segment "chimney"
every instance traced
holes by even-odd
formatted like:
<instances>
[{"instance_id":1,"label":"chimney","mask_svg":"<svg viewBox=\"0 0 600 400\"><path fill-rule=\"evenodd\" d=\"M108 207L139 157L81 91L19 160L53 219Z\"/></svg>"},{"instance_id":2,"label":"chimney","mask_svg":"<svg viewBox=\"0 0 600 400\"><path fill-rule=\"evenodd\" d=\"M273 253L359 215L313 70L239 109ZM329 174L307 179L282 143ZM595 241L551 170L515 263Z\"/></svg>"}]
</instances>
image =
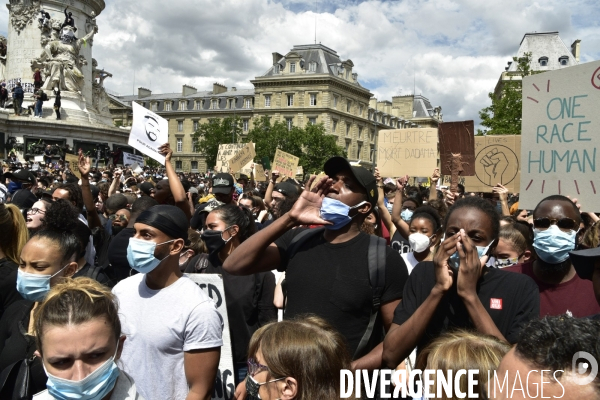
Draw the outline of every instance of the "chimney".
<instances>
[{"instance_id":1,"label":"chimney","mask_svg":"<svg viewBox=\"0 0 600 400\"><path fill-rule=\"evenodd\" d=\"M238 90L237 89L236 87L232 87L231 90L232 91L234 92Z\"/></svg>"},{"instance_id":2,"label":"chimney","mask_svg":"<svg viewBox=\"0 0 600 400\"><path fill-rule=\"evenodd\" d=\"M279 54L281 53L274 52L272 53L273 61L273 65L275 65L279 60L283 58L283 55Z\"/></svg>"},{"instance_id":3,"label":"chimney","mask_svg":"<svg viewBox=\"0 0 600 400\"><path fill-rule=\"evenodd\" d=\"M138 90L138 98L143 98L148 97L152 95L152 91L148 89L141 87L139 87Z\"/></svg>"},{"instance_id":4,"label":"chimney","mask_svg":"<svg viewBox=\"0 0 600 400\"><path fill-rule=\"evenodd\" d=\"M571 50L573 55L578 63L579 63L580 59L580 44L581 40L577 39L578 40L575 40L571 46Z\"/></svg>"},{"instance_id":5,"label":"chimney","mask_svg":"<svg viewBox=\"0 0 600 400\"><path fill-rule=\"evenodd\" d=\"M214 83L213 86L213 94L219 94L227 92L227 87L223 85L218 83Z\"/></svg>"},{"instance_id":6,"label":"chimney","mask_svg":"<svg viewBox=\"0 0 600 400\"><path fill-rule=\"evenodd\" d=\"M198 93L196 88L189 85L184 84L182 88L182 96L185 96L183 97L190 95Z\"/></svg>"}]
</instances>

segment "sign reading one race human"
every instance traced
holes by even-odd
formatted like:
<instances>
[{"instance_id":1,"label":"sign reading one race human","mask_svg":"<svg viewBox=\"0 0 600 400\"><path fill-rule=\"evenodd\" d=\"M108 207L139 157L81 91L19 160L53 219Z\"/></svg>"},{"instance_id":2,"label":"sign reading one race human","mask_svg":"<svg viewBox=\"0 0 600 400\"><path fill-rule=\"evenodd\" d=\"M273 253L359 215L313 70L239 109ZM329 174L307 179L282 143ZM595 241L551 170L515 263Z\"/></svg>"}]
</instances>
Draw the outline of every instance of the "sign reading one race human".
<instances>
[{"instance_id":1,"label":"sign reading one race human","mask_svg":"<svg viewBox=\"0 0 600 400\"><path fill-rule=\"evenodd\" d=\"M554 194L559 194L578 198L580 203L584 205L586 211L600 212L600 178L598 161L600 142L600 61L524 77L523 84L522 144L521 151L521 183L520 208L533 209L541 199Z\"/></svg>"}]
</instances>

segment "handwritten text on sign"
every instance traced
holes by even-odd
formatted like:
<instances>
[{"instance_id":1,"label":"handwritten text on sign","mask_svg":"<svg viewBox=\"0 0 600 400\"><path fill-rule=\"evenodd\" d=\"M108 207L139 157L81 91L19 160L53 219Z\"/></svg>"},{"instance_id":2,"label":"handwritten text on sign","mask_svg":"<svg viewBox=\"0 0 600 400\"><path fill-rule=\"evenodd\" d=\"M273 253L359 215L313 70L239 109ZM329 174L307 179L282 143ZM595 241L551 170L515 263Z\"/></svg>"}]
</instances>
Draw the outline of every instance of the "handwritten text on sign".
<instances>
[{"instance_id":1,"label":"handwritten text on sign","mask_svg":"<svg viewBox=\"0 0 600 400\"><path fill-rule=\"evenodd\" d=\"M438 133L436 128L422 128L418 129L379 130L377 154L377 165L382 176L394 177L408 174L410 176L430 176L433 171L437 166L438 152Z\"/></svg>"},{"instance_id":2,"label":"handwritten text on sign","mask_svg":"<svg viewBox=\"0 0 600 400\"><path fill-rule=\"evenodd\" d=\"M581 203L586 205L586 211L600 212L599 192L600 180L597 172L598 164L598 149L600 145L600 115L597 108L600 103L600 90L594 84L600 62L594 62L528 77L523 80L522 164L521 177L521 200L525 209L533 209L541 199L554 194L570 195L578 198Z\"/></svg>"},{"instance_id":3,"label":"handwritten text on sign","mask_svg":"<svg viewBox=\"0 0 600 400\"><path fill-rule=\"evenodd\" d=\"M231 171L235 173L239 171L247 164L252 162L255 156L254 144L248 143L236 154L229 160L229 164Z\"/></svg>"},{"instance_id":4,"label":"handwritten text on sign","mask_svg":"<svg viewBox=\"0 0 600 400\"><path fill-rule=\"evenodd\" d=\"M293 155L277 149L276 151L272 168L275 170L279 171L280 175L284 175L293 178L296 174L299 161L299 158Z\"/></svg>"}]
</instances>

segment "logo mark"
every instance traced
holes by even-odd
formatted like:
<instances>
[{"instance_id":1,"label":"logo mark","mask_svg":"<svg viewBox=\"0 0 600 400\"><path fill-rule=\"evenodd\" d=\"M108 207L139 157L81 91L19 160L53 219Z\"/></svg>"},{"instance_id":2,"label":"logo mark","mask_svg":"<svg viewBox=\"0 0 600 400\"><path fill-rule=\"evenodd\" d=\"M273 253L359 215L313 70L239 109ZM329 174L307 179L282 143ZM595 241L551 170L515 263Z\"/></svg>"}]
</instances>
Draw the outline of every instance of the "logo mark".
<instances>
[{"instance_id":1,"label":"logo mark","mask_svg":"<svg viewBox=\"0 0 600 400\"><path fill-rule=\"evenodd\" d=\"M598 363L594 357L589 353L584 351L580 351L575 353L572 359L572 370L575 375L576 373L575 383L578 385L586 385L594 381L598 373ZM576 363L580 359L586 360L584 362ZM591 371L589 370L591 367Z\"/></svg>"},{"instance_id":2,"label":"logo mark","mask_svg":"<svg viewBox=\"0 0 600 400\"><path fill-rule=\"evenodd\" d=\"M503 300L501 299L495 298L491 298L490 301L490 309L502 310L502 306Z\"/></svg>"}]
</instances>

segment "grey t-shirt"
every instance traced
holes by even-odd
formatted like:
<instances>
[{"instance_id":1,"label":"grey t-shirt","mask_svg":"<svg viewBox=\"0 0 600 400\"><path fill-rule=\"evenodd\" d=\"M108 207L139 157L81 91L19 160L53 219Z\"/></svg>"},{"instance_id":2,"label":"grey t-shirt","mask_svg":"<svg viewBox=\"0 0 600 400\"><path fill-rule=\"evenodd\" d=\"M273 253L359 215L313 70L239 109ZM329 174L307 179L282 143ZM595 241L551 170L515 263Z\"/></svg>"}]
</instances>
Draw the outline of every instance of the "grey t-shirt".
<instances>
[{"instance_id":1,"label":"grey t-shirt","mask_svg":"<svg viewBox=\"0 0 600 400\"><path fill-rule=\"evenodd\" d=\"M119 312L123 334L127 336L121 358L123 370L132 376L139 392L146 400L176 400L185 399L189 391L184 368L184 352L193 350L213 348L222 346L223 321L212 300L192 281L184 276L166 288L159 290L151 290L145 283L146 274L137 274L122 281L113 288L113 293L117 296L119 303Z\"/></svg>"}]
</instances>

